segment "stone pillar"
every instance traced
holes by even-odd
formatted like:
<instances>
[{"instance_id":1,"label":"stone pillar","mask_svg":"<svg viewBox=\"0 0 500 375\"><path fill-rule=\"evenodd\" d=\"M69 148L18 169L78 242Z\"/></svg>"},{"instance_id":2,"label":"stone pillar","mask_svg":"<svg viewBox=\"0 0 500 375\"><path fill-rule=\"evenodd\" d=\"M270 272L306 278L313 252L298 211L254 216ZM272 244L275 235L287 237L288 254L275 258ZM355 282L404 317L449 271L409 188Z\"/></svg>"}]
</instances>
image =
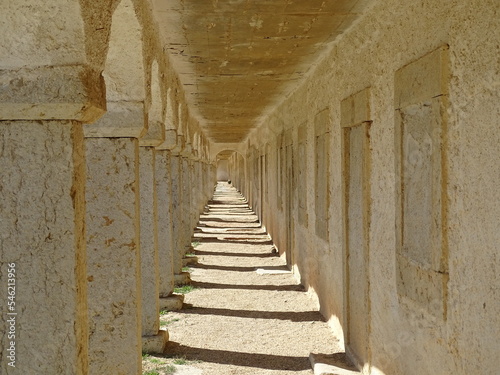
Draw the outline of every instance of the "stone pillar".
<instances>
[{"instance_id":1,"label":"stone pillar","mask_svg":"<svg viewBox=\"0 0 500 375\"><path fill-rule=\"evenodd\" d=\"M83 132L80 123L69 121L0 121L0 253L1 307L2 327L0 331L0 374L33 373L56 374L61 367L74 374L85 374L87 367L87 338L88 332L86 308L85 259L85 220ZM8 284L10 292L15 293L8 299ZM32 354L36 345L37 355ZM8 329L13 336L6 335Z\"/></svg>"},{"instance_id":2,"label":"stone pillar","mask_svg":"<svg viewBox=\"0 0 500 375\"><path fill-rule=\"evenodd\" d=\"M173 294L176 274L181 271L182 265L176 266L177 257L176 257L175 234L175 225L177 225L177 220L175 214L175 209L176 195L174 189L177 185L175 168L171 168L176 157L170 155L170 150L156 150L156 185L158 201L158 243L159 259L160 279L159 298L160 309L165 310L178 310L182 308L183 302L183 295L177 295Z\"/></svg>"},{"instance_id":3,"label":"stone pillar","mask_svg":"<svg viewBox=\"0 0 500 375\"><path fill-rule=\"evenodd\" d=\"M172 155L171 158L172 204L173 224L174 246L174 271L177 275L181 272L182 266L182 256L181 252L182 246L182 234L183 226L181 209L182 207L182 192L183 176L180 169L182 164L181 156L177 155Z\"/></svg>"},{"instance_id":4,"label":"stone pillar","mask_svg":"<svg viewBox=\"0 0 500 375\"><path fill-rule=\"evenodd\" d=\"M181 208L183 225L182 232L181 257L190 249L191 245L191 230L192 222L191 212L192 208L191 193L191 170L189 160L187 157L182 157L182 165L181 169L182 173L182 210Z\"/></svg>"},{"instance_id":5,"label":"stone pillar","mask_svg":"<svg viewBox=\"0 0 500 375\"><path fill-rule=\"evenodd\" d=\"M169 150L156 150L156 183L158 202L158 218L159 222L158 233L158 237L160 273L160 289L159 293L160 297L167 297L173 293L174 285L174 250L174 240L172 230L172 195L171 184L170 161Z\"/></svg>"},{"instance_id":6,"label":"stone pillar","mask_svg":"<svg viewBox=\"0 0 500 375\"><path fill-rule=\"evenodd\" d=\"M168 331L159 329L159 297L160 293L159 274L158 231L158 220L157 197L155 175L155 151L154 147L149 146L139 147L139 170L140 192L140 235L141 269L142 313L142 353L163 353L168 337Z\"/></svg>"},{"instance_id":7,"label":"stone pillar","mask_svg":"<svg viewBox=\"0 0 500 375\"><path fill-rule=\"evenodd\" d=\"M182 272L183 262L183 258L186 251L185 244L186 228L189 224L189 217L186 217L184 209L188 196L186 196L187 192L186 184L188 181L188 177L183 169L184 165L184 158L179 155L176 155L172 157L171 165L172 169L172 196L174 224L175 241L174 242L174 270L175 284L181 285L190 283L190 276L188 272Z\"/></svg>"},{"instance_id":8,"label":"stone pillar","mask_svg":"<svg viewBox=\"0 0 500 375\"><path fill-rule=\"evenodd\" d=\"M0 169L0 308L2 326L0 330L0 374L57 374L63 369L68 373L82 375L88 371L88 335L86 275L85 216L85 166L82 121L93 121L104 112L103 82L86 65L75 65L63 67L24 68L0 71Z\"/></svg>"},{"instance_id":9,"label":"stone pillar","mask_svg":"<svg viewBox=\"0 0 500 375\"><path fill-rule=\"evenodd\" d=\"M87 260L90 331L89 340L89 375L99 375L109 373L140 374L142 357L141 322L141 279L140 258L139 153L138 137L142 134L144 126L144 112L141 103L119 103L94 125L85 125L87 168L86 200L87 204Z\"/></svg>"},{"instance_id":10,"label":"stone pillar","mask_svg":"<svg viewBox=\"0 0 500 375\"><path fill-rule=\"evenodd\" d=\"M197 186L199 182L196 175L195 166L196 161L192 158L188 158L189 173L190 181L190 190L189 188L190 196L190 209L189 238L190 238L189 245L186 249L185 253L191 250L191 241L193 229L197 222L198 205Z\"/></svg>"}]
</instances>

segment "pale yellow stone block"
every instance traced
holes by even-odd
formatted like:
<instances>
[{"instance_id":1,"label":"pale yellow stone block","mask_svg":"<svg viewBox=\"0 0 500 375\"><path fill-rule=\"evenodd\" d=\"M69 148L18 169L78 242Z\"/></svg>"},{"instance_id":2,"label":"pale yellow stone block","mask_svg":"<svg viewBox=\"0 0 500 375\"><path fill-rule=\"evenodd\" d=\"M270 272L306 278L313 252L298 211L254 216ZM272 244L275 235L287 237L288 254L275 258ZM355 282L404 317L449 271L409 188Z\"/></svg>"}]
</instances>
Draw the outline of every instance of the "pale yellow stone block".
<instances>
[{"instance_id":1,"label":"pale yellow stone block","mask_svg":"<svg viewBox=\"0 0 500 375\"><path fill-rule=\"evenodd\" d=\"M84 65L74 65L70 66L58 66L15 69L17 70L0 70L0 120L36 120L40 119L73 120L89 123L95 121L104 114L106 107L104 82L100 74Z\"/></svg>"},{"instance_id":2,"label":"pale yellow stone block","mask_svg":"<svg viewBox=\"0 0 500 375\"><path fill-rule=\"evenodd\" d=\"M86 195L87 207L87 260L90 333L89 338L89 352L90 362L89 375L99 375L109 373L118 373L131 374L140 373L141 365L141 306L139 228L138 141L133 138L86 138L87 173Z\"/></svg>"},{"instance_id":3,"label":"pale yellow stone block","mask_svg":"<svg viewBox=\"0 0 500 375\"><path fill-rule=\"evenodd\" d=\"M416 104L440 95L447 95L450 77L449 68L449 61L448 46L443 46L408 64L397 71L395 77L395 88L394 105L396 109L402 108L411 104Z\"/></svg>"},{"instance_id":4,"label":"pale yellow stone block","mask_svg":"<svg viewBox=\"0 0 500 375\"><path fill-rule=\"evenodd\" d=\"M128 137L139 138L147 132L147 126L145 126L145 119L144 106L143 102L126 101L120 102L107 102L107 113L97 121L91 124L86 124L84 127L85 137L104 137L108 138L123 137Z\"/></svg>"},{"instance_id":5,"label":"pale yellow stone block","mask_svg":"<svg viewBox=\"0 0 500 375\"><path fill-rule=\"evenodd\" d=\"M1 319L0 374L58 374L62 368L69 373L82 375L88 372L88 336L86 276L85 215L85 166L82 124L70 121L0 121L0 286L0 313ZM8 299L8 278L15 289L15 300ZM7 364L13 361L8 350L11 345L14 341L14 368ZM14 301L13 310L7 310L7 303ZM8 340L6 328L15 335ZM15 323L7 325L7 320L13 318ZM18 315L7 316L8 312ZM8 276L9 272L16 277Z\"/></svg>"},{"instance_id":6,"label":"pale yellow stone block","mask_svg":"<svg viewBox=\"0 0 500 375\"><path fill-rule=\"evenodd\" d=\"M146 336L142 336L142 353L155 354L163 354L164 351L169 339L169 335L168 330L159 330L157 334L153 335Z\"/></svg>"},{"instance_id":7,"label":"pale yellow stone block","mask_svg":"<svg viewBox=\"0 0 500 375\"><path fill-rule=\"evenodd\" d=\"M145 336L155 335L159 328L159 318L157 313L159 306L159 266L158 243L158 222L157 199L155 180L155 150L151 147L139 147L139 172L140 194L140 239L141 261L142 316L142 335Z\"/></svg>"},{"instance_id":8,"label":"pale yellow stone block","mask_svg":"<svg viewBox=\"0 0 500 375\"><path fill-rule=\"evenodd\" d=\"M160 298L159 312L160 311L164 310L169 311L176 311L181 310L183 306L184 296L185 295L176 294L172 294L171 296L165 297Z\"/></svg>"},{"instance_id":9,"label":"pale yellow stone block","mask_svg":"<svg viewBox=\"0 0 500 375\"><path fill-rule=\"evenodd\" d=\"M190 273L188 272L181 272L179 273L174 275L175 286L176 285L187 285L191 283Z\"/></svg>"},{"instance_id":10,"label":"pale yellow stone block","mask_svg":"<svg viewBox=\"0 0 500 375\"><path fill-rule=\"evenodd\" d=\"M158 246L159 262L160 284L159 297L165 297L173 293L174 283L174 266L173 262L174 258L174 252L172 228L172 198L171 187L170 160L169 151L163 150L156 150L155 179L157 193L158 217Z\"/></svg>"}]
</instances>

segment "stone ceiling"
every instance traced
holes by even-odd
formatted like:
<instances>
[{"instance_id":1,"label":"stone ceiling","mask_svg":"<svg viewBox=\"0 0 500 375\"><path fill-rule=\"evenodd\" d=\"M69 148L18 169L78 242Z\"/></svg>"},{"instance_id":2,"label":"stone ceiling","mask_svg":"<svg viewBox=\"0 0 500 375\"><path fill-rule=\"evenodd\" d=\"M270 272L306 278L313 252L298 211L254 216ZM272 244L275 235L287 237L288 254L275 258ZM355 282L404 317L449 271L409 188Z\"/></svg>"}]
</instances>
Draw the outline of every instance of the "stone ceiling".
<instances>
[{"instance_id":1,"label":"stone ceiling","mask_svg":"<svg viewBox=\"0 0 500 375\"><path fill-rule=\"evenodd\" d=\"M170 54L173 64L185 89L191 113L199 119L205 133L214 143L236 143L244 141L253 128L260 125L267 115L301 80L325 49L326 45L347 29L356 18L367 0L153 0L154 13L159 25L165 51Z\"/></svg>"}]
</instances>

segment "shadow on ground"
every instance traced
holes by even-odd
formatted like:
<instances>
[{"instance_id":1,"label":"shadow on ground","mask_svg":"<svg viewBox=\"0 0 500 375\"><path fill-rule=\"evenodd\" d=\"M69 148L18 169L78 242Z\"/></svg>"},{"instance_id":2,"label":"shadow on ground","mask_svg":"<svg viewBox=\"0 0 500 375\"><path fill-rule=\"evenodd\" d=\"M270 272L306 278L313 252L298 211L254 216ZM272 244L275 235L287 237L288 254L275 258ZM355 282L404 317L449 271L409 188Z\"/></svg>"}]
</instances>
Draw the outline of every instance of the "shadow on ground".
<instances>
[{"instance_id":1,"label":"shadow on ground","mask_svg":"<svg viewBox=\"0 0 500 375\"><path fill-rule=\"evenodd\" d=\"M168 356L173 357L177 355L181 355L188 360L208 362L221 364L250 367L273 370L279 370L300 371L309 369L310 365L307 357L300 357L282 356L266 354L248 353L233 351L207 349L185 346L172 341L167 344L165 352Z\"/></svg>"}]
</instances>

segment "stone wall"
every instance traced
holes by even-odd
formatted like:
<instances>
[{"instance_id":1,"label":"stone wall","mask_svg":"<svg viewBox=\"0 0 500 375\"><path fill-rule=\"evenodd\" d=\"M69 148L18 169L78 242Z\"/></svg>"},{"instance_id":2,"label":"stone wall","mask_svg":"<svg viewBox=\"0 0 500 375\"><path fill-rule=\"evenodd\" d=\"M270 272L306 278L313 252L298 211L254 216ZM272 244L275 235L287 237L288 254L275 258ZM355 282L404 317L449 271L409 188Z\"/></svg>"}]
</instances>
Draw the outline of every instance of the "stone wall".
<instances>
[{"instance_id":1,"label":"stone wall","mask_svg":"<svg viewBox=\"0 0 500 375\"><path fill-rule=\"evenodd\" d=\"M322 312L336 333L345 339L346 348L366 374L492 374L497 372L498 338L500 334L498 247L499 188L498 167L499 66L498 51L500 30L497 1L447 2L420 1L412 2L385 1L373 3L353 26L336 40L306 81L271 114L263 127L253 133L249 140L246 171L248 180L256 179L256 170L248 166L254 154L264 154L270 161L266 174L269 188L263 202L258 201L259 193L253 192L253 205L264 205L264 222L283 256L288 256L298 278L318 300ZM291 132L294 173L298 193L282 188L287 154L283 138L286 132ZM318 118L323 112L330 131L328 140L318 130ZM292 194L291 215L287 217L284 194ZM353 302L365 297L368 304L357 309ZM348 293L363 286L366 294L358 296ZM364 311L359 324L352 324L357 311ZM287 240L289 225L294 227L294 241ZM345 192L363 201L352 204ZM321 191L326 185L328 190L326 195Z\"/></svg>"}]
</instances>

